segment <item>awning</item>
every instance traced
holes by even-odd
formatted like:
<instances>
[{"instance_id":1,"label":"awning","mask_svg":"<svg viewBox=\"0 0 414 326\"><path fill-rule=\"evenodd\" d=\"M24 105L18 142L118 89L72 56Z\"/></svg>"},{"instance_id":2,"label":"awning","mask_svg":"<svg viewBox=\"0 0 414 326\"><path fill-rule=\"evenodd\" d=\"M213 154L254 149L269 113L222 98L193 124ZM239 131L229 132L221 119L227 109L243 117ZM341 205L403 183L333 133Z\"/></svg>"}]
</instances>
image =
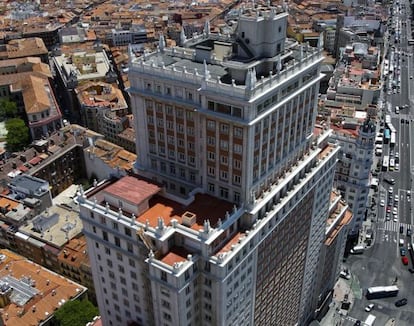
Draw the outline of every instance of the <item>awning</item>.
<instances>
[{"instance_id":1,"label":"awning","mask_svg":"<svg viewBox=\"0 0 414 326\"><path fill-rule=\"evenodd\" d=\"M34 159L29 160L29 163L33 165L37 165L42 159L39 157L37 156L33 158Z\"/></svg>"}]
</instances>

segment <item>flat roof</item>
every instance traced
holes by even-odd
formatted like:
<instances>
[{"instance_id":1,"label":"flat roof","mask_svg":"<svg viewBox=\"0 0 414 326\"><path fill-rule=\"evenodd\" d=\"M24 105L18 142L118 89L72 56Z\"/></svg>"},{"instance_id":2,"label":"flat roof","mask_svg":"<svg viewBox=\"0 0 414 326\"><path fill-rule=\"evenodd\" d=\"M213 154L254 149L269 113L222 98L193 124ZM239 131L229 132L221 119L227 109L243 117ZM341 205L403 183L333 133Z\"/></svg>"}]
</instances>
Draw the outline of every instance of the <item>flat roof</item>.
<instances>
[{"instance_id":1,"label":"flat roof","mask_svg":"<svg viewBox=\"0 0 414 326\"><path fill-rule=\"evenodd\" d=\"M28 190L32 193L34 193L40 190L43 192L48 189L41 189L42 186L46 186L48 183L47 181L25 174L23 174L16 177L12 180L11 179L10 184L16 187L19 187L24 188Z\"/></svg>"},{"instance_id":2,"label":"flat roof","mask_svg":"<svg viewBox=\"0 0 414 326\"><path fill-rule=\"evenodd\" d=\"M176 263L178 263L187 261L187 255L188 255L192 253L182 247L173 246L169 251L164 257L160 259L163 262L171 266L172 266Z\"/></svg>"},{"instance_id":3,"label":"flat roof","mask_svg":"<svg viewBox=\"0 0 414 326\"><path fill-rule=\"evenodd\" d=\"M187 206L172 200L157 195L150 199L149 204L149 209L142 214L137 219L138 221L145 224L148 220L149 225L153 227L157 226L158 222L158 217L163 217L165 225L170 225L172 219L176 219L179 224L183 224L183 214L188 212L195 215L195 223L189 227L197 231L204 227L204 221L209 220L211 227L215 227L219 219L224 220L226 212L231 212L233 208L233 204L206 194L196 194L193 202Z\"/></svg>"},{"instance_id":4,"label":"flat roof","mask_svg":"<svg viewBox=\"0 0 414 326\"><path fill-rule=\"evenodd\" d=\"M82 224L77 210L68 209L62 206L53 205L41 214L46 218L51 217L55 214L58 216L56 224L51 224L45 223L45 230L43 230L43 235L40 231L36 231L33 224L34 218L25 226L20 227L19 231L36 239L45 243L48 243L56 247L61 247L71 239L82 233Z\"/></svg>"},{"instance_id":5,"label":"flat roof","mask_svg":"<svg viewBox=\"0 0 414 326\"><path fill-rule=\"evenodd\" d=\"M112 196L120 198L129 202L133 204L138 205L147 199L159 192L161 188L159 186L131 176L125 176L109 186L104 189L104 194L106 193Z\"/></svg>"}]
</instances>

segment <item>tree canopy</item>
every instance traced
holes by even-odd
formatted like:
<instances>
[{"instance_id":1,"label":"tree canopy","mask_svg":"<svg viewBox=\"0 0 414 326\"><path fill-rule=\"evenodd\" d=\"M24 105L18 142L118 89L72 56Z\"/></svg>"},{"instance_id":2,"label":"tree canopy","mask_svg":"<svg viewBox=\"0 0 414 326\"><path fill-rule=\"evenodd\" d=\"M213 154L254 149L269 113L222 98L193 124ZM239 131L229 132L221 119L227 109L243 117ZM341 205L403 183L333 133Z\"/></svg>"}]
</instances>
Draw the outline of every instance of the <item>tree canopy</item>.
<instances>
[{"instance_id":1,"label":"tree canopy","mask_svg":"<svg viewBox=\"0 0 414 326\"><path fill-rule=\"evenodd\" d=\"M99 315L99 311L89 300L83 299L85 300L79 300L69 301L66 303L59 309L55 313L55 319L56 325L61 326L85 326L89 322L96 316Z\"/></svg>"},{"instance_id":2,"label":"tree canopy","mask_svg":"<svg viewBox=\"0 0 414 326\"><path fill-rule=\"evenodd\" d=\"M30 140L29 130L22 119L17 118L13 118L6 121L5 125L7 130L6 143L6 147L8 151L12 152L19 151L29 144Z\"/></svg>"},{"instance_id":3,"label":"tree canopy","mask_svg":"<svg viewBox=\"0 0 414 326\"><path fill-rule=\"evenodd\" d=\"M15 102L10 101L6 99L1 99L0 102L0 121L4 120L8 118L16 118L17 116L17 106Z\"/></svg>"}]
</instances>

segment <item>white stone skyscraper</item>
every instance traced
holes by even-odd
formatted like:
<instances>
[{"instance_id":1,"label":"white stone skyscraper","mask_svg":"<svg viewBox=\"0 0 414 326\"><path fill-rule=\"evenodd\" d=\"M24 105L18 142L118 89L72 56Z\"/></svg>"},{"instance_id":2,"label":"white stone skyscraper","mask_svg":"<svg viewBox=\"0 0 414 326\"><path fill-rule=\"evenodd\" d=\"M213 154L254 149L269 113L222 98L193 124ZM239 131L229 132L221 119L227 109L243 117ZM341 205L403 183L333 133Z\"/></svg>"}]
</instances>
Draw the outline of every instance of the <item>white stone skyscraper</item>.
<instances>
[{"instance_id":1,"label":"white stone skyscraper","mask_svg":"<svg viewBox=\"0 0 414 326\"><path fill-rule=\"evenodd\" d=\"M287 14L283 8L265 7L241 8L237 27L232 35L211 34L207 25L203 34L191 39L183 39L184 47L167 48L161 35L158 50L137 58L131 53L129 73L131 102L137 134L137 176L129 176L97 186L78 196L93 272L98 302L104 325L123 325L129 322L147 325L304 325L312 318L315 307L314 295L318 282L318 261L325 236L325 228L338 148L328 142L329 130L314 134L322 57L320 48L314 48L286 39Z\"/></svg>"}]
</instances>

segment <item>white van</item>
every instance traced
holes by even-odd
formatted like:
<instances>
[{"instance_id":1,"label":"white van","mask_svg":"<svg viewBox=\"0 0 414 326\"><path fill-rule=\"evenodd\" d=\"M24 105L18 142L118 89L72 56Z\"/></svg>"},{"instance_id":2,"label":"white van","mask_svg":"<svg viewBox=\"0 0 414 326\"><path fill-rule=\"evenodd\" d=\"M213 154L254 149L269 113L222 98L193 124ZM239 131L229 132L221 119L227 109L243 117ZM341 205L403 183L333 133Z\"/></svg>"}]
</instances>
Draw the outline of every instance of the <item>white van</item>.
<instances>
[{"instance_id":1,"label":"white van","mask_svg":"<svg viewBox=\"0 0 414 326\"><path fill-rule=\"evenodd\" d=\"M399 114L399 110L400 112L399 106L396 106L395 109L395 113L398 114Z\"/></svg>"},{"instance_id":2,"label":"white van","mask_svg":"<svg viewBox=\"0 0 414 326\"><path fill-rule=\"evenodd\" d=\"M399 246L404 246L404 239L400 238L399 241Z\"/></svg>"}]
</instances>

